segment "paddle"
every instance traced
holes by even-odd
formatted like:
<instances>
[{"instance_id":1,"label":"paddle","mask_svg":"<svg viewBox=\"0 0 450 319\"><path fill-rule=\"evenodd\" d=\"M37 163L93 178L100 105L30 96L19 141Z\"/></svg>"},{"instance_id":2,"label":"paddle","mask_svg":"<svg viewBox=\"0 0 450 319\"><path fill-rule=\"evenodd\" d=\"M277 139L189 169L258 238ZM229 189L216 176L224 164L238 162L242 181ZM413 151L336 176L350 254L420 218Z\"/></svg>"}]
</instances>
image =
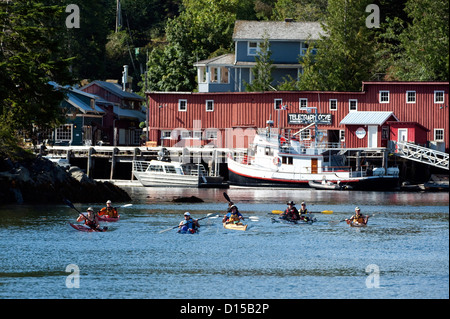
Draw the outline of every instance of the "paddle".
<instances>
[{"instance_id":1,"label":"paddle","mask_svg":"<svg viewBox=\"0 0 450 319\"><path fill-rule=\"evenodd\" d=\"M341 222L346 221L346 219L341 219L343 220L335 221L329 221L328 223L331 225L336 225L340 223ZM374 214L368 216L367 219L367 220L371 217L375 216L378 213L374 213Z\"/></svg>"},{"instance_id":2,"label":"paddle","mask_svg":"<svg viewBox=\"0 0 450 319\"><path fill-rule=\"evenodd\" d=\"M325 211L321 211L320 213L325 214L333 214L333 211L331 210L323 210ZM282 214L283 212L284 211L278 210L272 210L272 214ZM310 214L313 214L311 211ZM315 211L314 213L316 213ZM317 213L319 213L318 211Z\"/></svg>"},{"instance_id":3,"label":"paddle","mask_svg":"<svg viewBox=\"0 0 450 319\"><path fill-rule=\"evenodd\" d=\"M88 218L83 214L67 199L63 199L63 200L65 203L67 205L78 212L79 214L80 215L84 217L84 218ZM90 225L86 225L89 226L91 229L96 230L101 230L99 231L107 229L107 227L100 228L96 228Z\"/></svg>"},{"instance_id":4,"label":"paddle","mask_svg":"<svg viewBox=\"0 0 450 319\"><path fill-rule=\"evenodd\" d=\"M197 219L197 221L202 220L206 218L212 217L211 216L211 215L218 216L219 214L220 213L215 213L216 214L214 215L214 213L208 213L210 214L208 214L204 217ZM179 227L181 225L179 225L172 227L161 231L158 233L163 233Z\"/></svg>"},{"instance_id":5,"label":"paddle","mask_svg":"<svg viewBox=\"0 0 450 319\"><path fill-rule=\"evenodd\" d=\"M223 192L223 195L226 200L230 203L231 202L230 198L226 192Z\"/></svg>"}]
</instances>

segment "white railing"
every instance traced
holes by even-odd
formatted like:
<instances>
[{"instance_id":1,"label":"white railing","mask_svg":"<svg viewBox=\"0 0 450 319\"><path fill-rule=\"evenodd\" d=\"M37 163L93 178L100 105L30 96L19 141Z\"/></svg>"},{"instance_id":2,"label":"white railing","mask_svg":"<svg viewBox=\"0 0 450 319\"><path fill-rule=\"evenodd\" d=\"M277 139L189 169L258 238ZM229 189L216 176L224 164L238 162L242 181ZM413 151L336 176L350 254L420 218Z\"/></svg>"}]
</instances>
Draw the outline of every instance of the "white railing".
<instances>
[{"instance_id":1,"label":"white railing","mask_svg":"<svg viewBox=\"0 0 450 319\"><path fill-rule=\"evenodd\" d=\"M423 163L437 167L442 168L449 170L449 154L413 144L405 142L398 142L392 141L395 147L395 154L404 158Z\"/></svg>"}]
</instances>

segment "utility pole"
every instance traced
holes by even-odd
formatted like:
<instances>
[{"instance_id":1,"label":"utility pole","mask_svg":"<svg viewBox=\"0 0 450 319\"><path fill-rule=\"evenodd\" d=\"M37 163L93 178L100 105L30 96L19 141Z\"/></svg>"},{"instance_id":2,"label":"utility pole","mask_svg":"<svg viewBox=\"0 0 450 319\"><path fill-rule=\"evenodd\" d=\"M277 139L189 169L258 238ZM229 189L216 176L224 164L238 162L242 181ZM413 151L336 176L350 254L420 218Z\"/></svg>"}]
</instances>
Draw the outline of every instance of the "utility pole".
<instances>
[{"instance_id":1,"label":"utility pole","mask_svg":"<svg viewBox=\"0 0 450 319\"><path fill-rule=\"evenodd\" d=\"M120 0L117 0L116 11L116 25L115 32L117 33L121 27L122 25L121 7Z\"/></svg>"}]
</instances>

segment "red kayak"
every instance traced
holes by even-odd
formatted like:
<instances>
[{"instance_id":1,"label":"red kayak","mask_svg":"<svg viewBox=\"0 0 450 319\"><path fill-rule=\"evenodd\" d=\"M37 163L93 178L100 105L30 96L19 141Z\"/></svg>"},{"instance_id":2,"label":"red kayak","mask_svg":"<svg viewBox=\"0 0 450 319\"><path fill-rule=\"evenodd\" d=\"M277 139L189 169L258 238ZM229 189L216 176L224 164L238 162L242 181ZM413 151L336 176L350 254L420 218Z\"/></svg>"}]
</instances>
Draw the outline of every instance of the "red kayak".
<instances>
[{"instance_id":1,"label":"red kayak","mask_svg":"<svg viewBox=\"0 0 450 319\"><path fill-rule=\"evenodd\" d=\"M107 215L100 215L102 216L98 216L98 220L104 222L116 222L120 219L120 215L117 217L110 217Z\"/></svg>"},{"instance_id":2,"label":"red kayak","mask_svg":"<svg viewBox=\"0 0 450 319\"><path fill-rule=\"evenodd\" d=\"M73 227L75 229L79 231L88 232L103 232L107 231L107 227L103 227L102 229L96 230L83 225L78 225L70 223L68 224Z\"/></svg>"}]
</instances>

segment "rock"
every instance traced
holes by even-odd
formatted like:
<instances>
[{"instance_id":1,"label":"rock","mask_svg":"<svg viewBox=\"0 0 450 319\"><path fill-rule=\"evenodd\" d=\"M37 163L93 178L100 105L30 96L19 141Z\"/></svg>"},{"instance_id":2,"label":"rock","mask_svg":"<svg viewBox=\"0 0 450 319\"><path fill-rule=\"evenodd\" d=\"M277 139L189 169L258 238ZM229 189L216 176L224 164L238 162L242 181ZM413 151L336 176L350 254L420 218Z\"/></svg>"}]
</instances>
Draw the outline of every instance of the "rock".
<instances>
[{"instance_id":1,"label":"rock","mask_svg":"<svg viewBox=\"0 0 450 319\"><path fill-rule=\"evenodd\" d=\"M122 189L108 182L98 182L88 177L82 170L77 167L71 167L69 171L66 171L61 167L44 158L39 156L33 159L28 159L21 161L13 161L9 159L0 160L0 204L23 203L27 204L38 203L42 204L55 203L62 203L64 199L68 199L72 202L89 203L105 202L109 199L118 202L125 202L131 200L130 196Z\"/></svg>"},{"instance_id":2,"label":"rock","mask_svg":"<svg viewBox=\"0 0 450 319\"><path fill-rule=\"evenodd\" d=\"M172 200L173 202L190 203L197 203L204 202L203 200L195 196L192 196L188 197L179 197L175 198Z\"/></svg>"}]
</instances>

